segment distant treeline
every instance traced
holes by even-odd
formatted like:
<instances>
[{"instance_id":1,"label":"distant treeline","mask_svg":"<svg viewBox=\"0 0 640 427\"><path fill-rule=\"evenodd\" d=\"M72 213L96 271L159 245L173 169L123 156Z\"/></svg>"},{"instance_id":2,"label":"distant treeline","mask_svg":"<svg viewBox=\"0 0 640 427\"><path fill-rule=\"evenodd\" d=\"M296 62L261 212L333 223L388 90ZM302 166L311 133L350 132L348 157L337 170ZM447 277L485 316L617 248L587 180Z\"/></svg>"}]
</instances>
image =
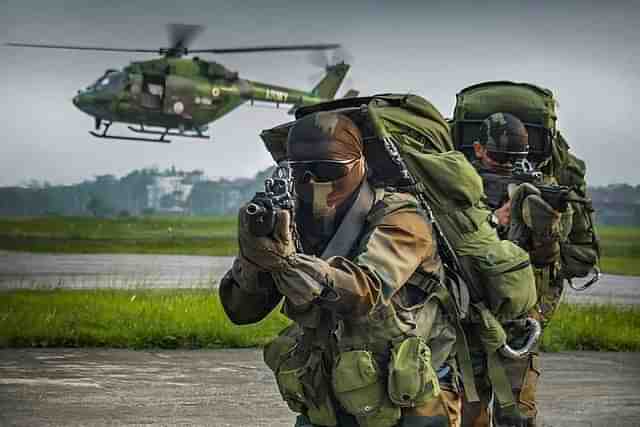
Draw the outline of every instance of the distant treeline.
<instances>
[{"instance_id":1,"label":"distant treeline","mask_svg":"<svg viewBox=\"0 0 640 427\"><path fill-rule=\"evenodd\" d=\"M594 208L596 212L596 221L601 224L614 225L640 225L640 185L633 186L626 184L613 184L606 186L589 188L589 192L592 199Z\"/></svg>"},{"instance_id":2,"label":"distant treeline","mask_svg":"<svg viewBox=\"0 0 640 427\"><path fill-rule=\"evenodd\" d=\"M0 216L29 216L52 215L77 216L121 216L165 213L203 215L218 215L234 213L243 202L250 199L262 186L265 178L270 175L271 169L260 172L252 178L207 180L201 171L180 171L173 168L162 171L155 168L146 169L136 170L119 179L112 175L102 175L78 184L61 186L31 181L28 185L17 187L0 187ZM172 186L168 189L162 184L168 180Z\"/></svg>"},{"instance_id":3,"label":"distant treeline","mask_svg":"<svg viewBox=\"0 0 640 427\"><path fill-rule=\"evenodd\" d=\"M196 215L218 215L235 213L241 204L250 199L255 192L262 190L264 179L271 175L272 168L259 172L252 178L223 179L211 180L206 178L201 170L183 171L172 168L160 171L156 168L148 168L134 171L121 178L110 175L102 175L76 185L58 186L32 181L28 185L17 187L0 187L0 216L28 216L51 215L79 216L90 215L97 216L136 215L166 213ZM588 189L592 198L598 223L616 225L640 225L640 185L616 184Z\"/></svg>"}]
</instances>

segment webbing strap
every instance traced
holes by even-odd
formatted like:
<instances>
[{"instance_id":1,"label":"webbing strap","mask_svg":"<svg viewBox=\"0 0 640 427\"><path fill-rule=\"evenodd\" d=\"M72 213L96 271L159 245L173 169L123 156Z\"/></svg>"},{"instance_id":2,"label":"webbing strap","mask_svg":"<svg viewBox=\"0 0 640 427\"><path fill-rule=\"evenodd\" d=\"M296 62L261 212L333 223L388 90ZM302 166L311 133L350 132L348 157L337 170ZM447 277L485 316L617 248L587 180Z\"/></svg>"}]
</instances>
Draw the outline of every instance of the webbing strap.
<instances>
[{"instance_id":1,"label":"webbing strap","mask_svg":"<svg viewBox=\"0 0 640 427\"><path fill-rule=\"evenodd\" d=\"M465 397L468 402L476 402L480 401L479 395L476 386L472 363L468 345L464 331L461 326L460 322L456 320L455 322L456 334L456 354L462 379Z\"/></svg>"},{"instance_id":2,"label":"webbing strap","mask_svg":"<svg viewBox=\"0 0 640 427\"><path fill-rule=\"evenodd\" d=\"M449 292L443 285L438 289L433 294L447 310L454 324L456 332L456 355L462 380L465 397L469 402L476 402L480 401L479 395L475 383L473 368L466 336L457 314L459 310L454 306L455 302L453 301Z\"/></svg>"},{"instance_id":3,"label":"webbing strap","mask_svg":"<svg viewBox=\"0 0 640 427\"><path fill-rule=\"evenodd\" d=\"M500 356L497 352L487 353L487 363L488 375L492 385L493 391L496 397L499 407L503 409L511 406L515 406L515 402L510 382L506 374L505 368Z\"/></svg>"},{"instance_id":4,"label":"webbing strap","mask_svg":"<svg viewBox=\"0 0 640 427\"><path fill-rule=\"evenodd\" d=\"M367 216L373 206L374 198L374 193L365 179L361 186L357 197L354 203L348 211L334 235L321 255L321 258L325 260L334 256L347 256L351 250L361 232Z\"/></svg>"}]
</instances>

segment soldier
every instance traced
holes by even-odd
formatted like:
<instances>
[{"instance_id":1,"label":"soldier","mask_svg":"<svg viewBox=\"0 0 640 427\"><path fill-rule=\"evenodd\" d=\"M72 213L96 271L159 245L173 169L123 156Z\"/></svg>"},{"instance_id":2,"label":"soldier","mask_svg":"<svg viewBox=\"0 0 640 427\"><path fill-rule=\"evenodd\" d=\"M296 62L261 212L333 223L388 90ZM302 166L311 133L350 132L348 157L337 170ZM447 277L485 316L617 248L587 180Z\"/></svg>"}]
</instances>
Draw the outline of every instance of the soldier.
<instances>
[{"instance_id":1,"label":"soldier","mask_svg":"<svg viewBox=\"0 0 640 427\"><path fill-rule=\"evenodd\" d=\"M535 312L529 315L545 324L557 306L562 291L553 285L552 280L559 267L560 255L560 242L565 239L570 228L571 210L562 214L556 211L540 197L540 191L530 184L526 183L518 186L512 194L510 199L501 206L493 206L494 222L502 238L512 240L529 252L534 269L538 299ZM515 165L520 162L525 162L529 151L528 134L524 124L516 117L507 113L496 113L489 116L481 125L479 139L473 144L477 160L474 165L487 184L486 175L491 174L510 176L513 172ZM524 426L535 426L537 413L536 398L536 390L540 369L538 345L526 358L518 360L505 358L504 362L511 386L521 413L527 417ZM465 404L463 426L490 426L487 408L483 408L476 404ZM509 331L513 341L523 334L515 327ZM478 358L477 352L474 357L476 363ZM487 382L480 378L479 383ZM485 403L489 400L485 397Z\"/></svg>"},{"instance_id":2,"label":"soldier","mask_svg":"<svg viewBox=\"0 0 640 427\"><path fill-rule=\"evenodd\" d=\"M265 348L265 361L275 373L280 393L291 409L299 413L295 426L338 426L401 427L459 426L461 402L453 354L455 330L443 309L447 294L442 284L442 267L430 222L424 216L415 197L408 193L372 188L367 179L367 169L360 130L347 116L331 112L309 114L297 121L288 133L287 150L294 183L296 206L292 214L287 210L278 210L275 230L271 237L256 237L249 230L250 216L241 208L239 222L240 253L220 285L220 296L227 315L236 324L254 323L265 317L284 298L283 311L294 323Z\"/></svg>"}]
</instances>

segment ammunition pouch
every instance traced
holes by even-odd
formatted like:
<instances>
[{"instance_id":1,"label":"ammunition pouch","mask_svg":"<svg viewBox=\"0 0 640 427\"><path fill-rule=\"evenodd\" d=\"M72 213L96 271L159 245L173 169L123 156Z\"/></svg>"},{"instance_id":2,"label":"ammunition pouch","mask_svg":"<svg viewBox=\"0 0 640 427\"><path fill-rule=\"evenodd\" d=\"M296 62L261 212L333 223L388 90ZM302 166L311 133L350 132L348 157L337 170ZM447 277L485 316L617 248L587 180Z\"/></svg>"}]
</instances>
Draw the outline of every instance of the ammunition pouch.
<instances>
[{"instance_id":1,"label":"ammunition pouch","mask_svg":"<svg viewBox=\"0 0 640 427\"><path fill-rule=\"evenodd\" d=\"M382 373L372 353L365 350L355 350L341 353L337 356L333 367L332 380L334 395L346 412L356 417L360 426L367 427L394 427L401 416L401 409L391 402L387 393Z\"/></svg>"},{"instance_id":2,"label":"ammunition pouch","mask_svg":"<svg viewBox=\"0 0 640 427\"><path fill-rule=\"evenodd\" d=\"M336 412L330 394L328 376L323 367L321 353L305 351L299 347L300 330L295 324L286 329L275 339L265 347L264 354L265 362L275 374L278 387L282 397L292 411L303 414L315 425L332 427L337 425Z\"/></svg>"},{"instance_id":3,"label":"ammunition pouch","mask_svg":"<svg viewBox=\"0 0 640 427\"><path fill-rule=\"evenodd\" d=\"M389 396L392 402L401 407L417 407L438 396L440 392L438 378L431 364L431 351L422 338L418 337L409 337L398 343L392 348L391 359L389 364L388 387Z\"/></svg>"}]
</instances>

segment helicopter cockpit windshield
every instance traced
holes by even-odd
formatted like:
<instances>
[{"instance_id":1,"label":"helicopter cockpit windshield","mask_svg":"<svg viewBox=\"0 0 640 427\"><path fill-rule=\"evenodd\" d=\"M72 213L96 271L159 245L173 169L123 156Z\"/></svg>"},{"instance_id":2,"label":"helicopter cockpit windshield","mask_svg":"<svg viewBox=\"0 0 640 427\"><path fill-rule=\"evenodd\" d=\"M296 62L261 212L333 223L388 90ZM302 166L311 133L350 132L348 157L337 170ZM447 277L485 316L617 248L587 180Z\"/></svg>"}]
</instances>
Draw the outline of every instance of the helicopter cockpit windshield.
<instances>
[{"instance_id":1,"label":"helicopter cockpit windshield","mask_svg":"<svg viewBox=\"0 0 640 427\"><path fill-rule=\"evenodd\" d=\"M104 92L115 93L121 91L125 86L128 80L127 74L124 72L109 70L93 84L87 87L87 91Z\"/></svg>"}]
</instances>

